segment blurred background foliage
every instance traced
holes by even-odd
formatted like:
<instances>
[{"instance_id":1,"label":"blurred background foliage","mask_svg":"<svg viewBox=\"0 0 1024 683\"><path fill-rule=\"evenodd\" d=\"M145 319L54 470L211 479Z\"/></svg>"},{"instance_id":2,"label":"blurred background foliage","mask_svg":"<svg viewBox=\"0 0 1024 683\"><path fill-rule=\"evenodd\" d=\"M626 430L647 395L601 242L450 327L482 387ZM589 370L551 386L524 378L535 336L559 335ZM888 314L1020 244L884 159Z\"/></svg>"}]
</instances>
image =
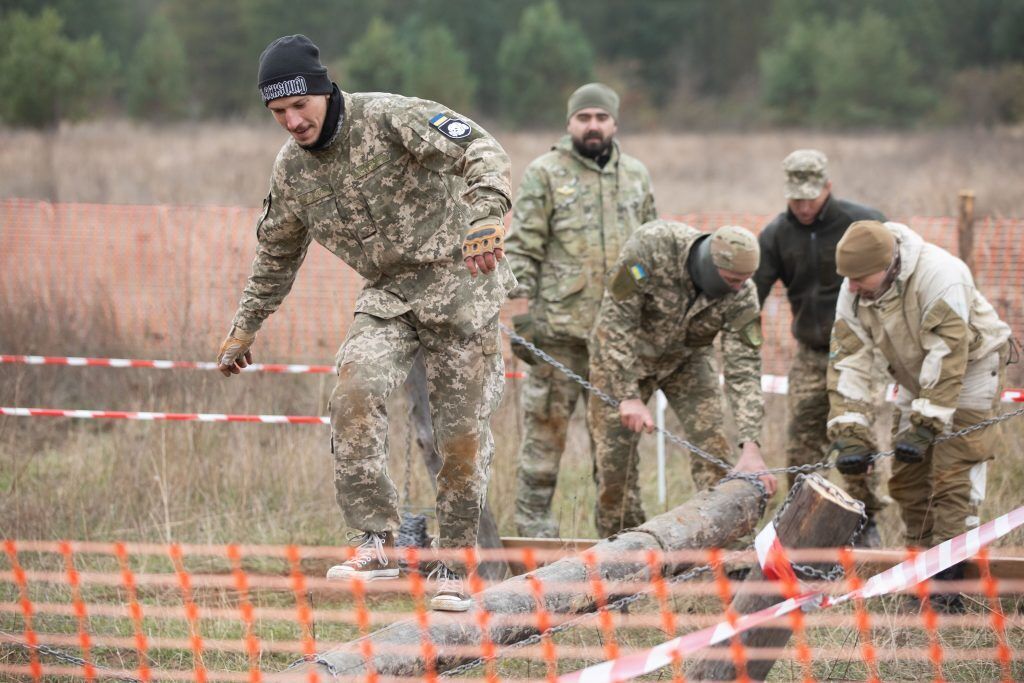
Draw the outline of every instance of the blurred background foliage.
<instances>
[{"instance_id":1,"label":"blurred background foliage","mask_svg":"<svg viewBox=\"0 0 1024 683\"><path fill-rule=\"evenodd\" d=\"M546 128L562 124L565 96L578 84L597 77L615 86L623 96L632 128L753 128L773 126L840 128L1018 124L1024 121L1024 0L646 0L376 0L15 0L0 1L0 121L15 126L50 128L62 121L122 115L158 121L252 116L262 109L255 87L257 56L276 36L302 32L317 42L334 79L346 90L394 91L437 100L464 113L515 128Z\"/></svg>"}]
</instances>

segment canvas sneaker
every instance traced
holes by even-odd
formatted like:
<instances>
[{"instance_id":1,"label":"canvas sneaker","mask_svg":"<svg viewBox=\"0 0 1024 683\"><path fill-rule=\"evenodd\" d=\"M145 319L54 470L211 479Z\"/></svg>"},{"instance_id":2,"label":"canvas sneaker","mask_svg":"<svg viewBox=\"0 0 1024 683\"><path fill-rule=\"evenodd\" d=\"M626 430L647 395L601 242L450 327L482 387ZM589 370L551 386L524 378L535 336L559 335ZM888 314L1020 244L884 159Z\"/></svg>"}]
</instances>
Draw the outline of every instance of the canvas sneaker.
<instances>
[{"instance_id":1,"label":"canvas sneaker","mask_svg":"<svg viewBox=\"0 0 1024 683\"><path fill-rule=\"evenodd\" d=\"M462 577L455 571L439 561L435 567L428 576L428 580L432 579L437 581L437 588L435 594L430 602L431 609L440 611L463 612L468 611L474 602L465 592Z\"/></svg>"},{"instance_id":2,"label":"canvas sneaker","mask_svg":"<svg viewBox=\"0 0 1024 683\"><path fill-rule=\"evenodd\" d=\"M328 570L326 578L330 580L350 580L357 577L365 581L399 578L399 568L397 562L388 558L385 549L394 546L393 535L389 532L378 532L368 531L353 537L361 540L353 557L342 564L333 566Z\"/></svg>"}]
</instances>

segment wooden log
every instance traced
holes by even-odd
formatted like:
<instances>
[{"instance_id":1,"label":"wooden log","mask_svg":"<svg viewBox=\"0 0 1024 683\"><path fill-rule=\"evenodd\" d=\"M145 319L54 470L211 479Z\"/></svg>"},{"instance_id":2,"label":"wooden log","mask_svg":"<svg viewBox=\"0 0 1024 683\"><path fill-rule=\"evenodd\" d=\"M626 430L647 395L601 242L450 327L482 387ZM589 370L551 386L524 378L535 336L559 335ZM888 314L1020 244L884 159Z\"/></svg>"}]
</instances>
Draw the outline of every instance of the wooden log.
<instances>
[{"instance_id":1,"label":"wooden log","mask_svg":"<svg viewBox=\"0 0 1024 683\"><path fill-rule=\"evenodd\" d=\"M778 536L784 548L831 548L849 542L861 523L860 505L841 489L816 474L804 477L792 499L775 521ZM688 680L733 681L739 676L729 655L720 650L730 647L728 642L718 646L716 656L707 656L691 659L686 676ZM744 647L763 648L784 648L793 633L784 624L767 628L753 629L740 636ZM739 614L752 613L780 602L783 598L776 594L769 594L740 585L730 605ZM769 658L747 661L747 674L751 680L764 680L776 661ZM765 581L760 568L754 566L744 581Z\"/></svg>"},{"instance_id":2,"label":"wooden log","mask_svg":"<svg viewBox=\"0 0 1024 683\"><path fill-rule=\"evenodd\" d=\"M974 229L975 221L975 194L973 190L965 189L958 193L958 214L957 225L958 255L973 272Z\"/></svg>"},{"instance_id":3,"label":"wooden log","mask_svg":"<svg viewBox=\"0 0 1024 683\"><path fill-rule=\"evenodd\" d=\"M697 494L687 503L652 519L639 527L600 542L588 551L596 558L596 572L606 582L623 581L650 582L649 566L642 560L644 551L673 551L725 546L748 533L756 526L761 513L760 494L754 486L744 480L732 480ZM534 577L543 586L543 606L546 611L557 614L580 614L596 610L595 596L585 588L591 579L585 560L579 556L571 556L494 586L475 596L476 608L489 611L489 639L497 645L510 645L536 634L538 630L533 619L522 616L535 614L537 606L529 577ZM374 670L381 676L419 677L424 675L426 664L420 652L425 635L432 642L437 654L436 671L445 671L468 659L464 649L471 646L478 653L482 638L475 612L462 615L432 611L426 635L415 618L392 624L368 636ZM318 656L318 661L297 670L296 680L307 680L311 670L336 676L366 675L363 638ZM664 575L677 574L689 566L675 560L661 569Z\"/></svg>"},{"instance_id":4,"label":"wooden log","mask_svg":"<svg viewBox=\"0 0 1024 683\"><path fill-rule=\"evenodd\" d=\"M419 447L433 487L436 491L436 478L443 464L435 446L429 409L428 392L425 366L422 353L418 353L405 384L405 391L410 404L410 427L414 429L416 442ZM478 535L478 545L482 548L503 548L502 543L494 517L486 500L481 511ZM505 561L493 560L482 563L478 570L481 577L487 580L501 580L510 574L510 568Z\"/></svg>"}]
</instances>

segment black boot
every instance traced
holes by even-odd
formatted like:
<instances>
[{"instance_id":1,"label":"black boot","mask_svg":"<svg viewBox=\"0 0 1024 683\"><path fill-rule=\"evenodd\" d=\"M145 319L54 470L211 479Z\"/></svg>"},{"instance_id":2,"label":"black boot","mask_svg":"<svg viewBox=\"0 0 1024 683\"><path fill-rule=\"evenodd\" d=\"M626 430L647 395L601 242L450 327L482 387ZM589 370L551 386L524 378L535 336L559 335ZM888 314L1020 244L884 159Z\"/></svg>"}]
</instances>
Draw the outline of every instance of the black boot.
<instances>
[{"instance_id":1,"label":"black boot","mask_svg":"<svg viewBox=\"0 0 1024 683\"><path fill-rule=\"evenodd\" d=\"M959 592L950 590L940 582L955 581L963 581L965 574L965 563L961 562L938 573L932 579L930 602L932 607L936 612L948 614L961 614L965 612L965 606L962 596Z\"/></svg>"}]
</instances>

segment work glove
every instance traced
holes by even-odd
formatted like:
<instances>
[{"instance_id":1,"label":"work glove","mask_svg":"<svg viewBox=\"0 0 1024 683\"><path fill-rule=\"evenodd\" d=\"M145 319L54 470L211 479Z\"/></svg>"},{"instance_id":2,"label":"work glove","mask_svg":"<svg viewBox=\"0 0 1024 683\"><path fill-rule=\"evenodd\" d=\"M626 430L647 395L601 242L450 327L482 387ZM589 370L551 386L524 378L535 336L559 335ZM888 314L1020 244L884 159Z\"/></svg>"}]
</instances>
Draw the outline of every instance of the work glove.
<instances>
[{"instance_id":1,"label":"work glove","mask_svg":"<svg viewBox=\"0 0 1024 683\"><path fill-rule=\"evenodd\" d=\"M241 369L252 363L252 357L250 348L256 336L256 332L250 332L233 327L219 349L217 357L218 368L224 376L228 377L232 374L239 374Z\"/></svg>"},{"instance_id":2,"label":"work glove","mask_svg":"<svg viewBox=\"0 0 1024 683\"><path fill-rule=\"evenodd\" d=\"M828 458L835 460L836 467L841 474L852 475L866 474L871 464L872 447L862 440L848 437L836 439L829 447Z\"/></svg>"},{"instance_id":3,"label":"work glove","mask_svg":"<svg viewBox=\"0 0 1024 683\"><path fill-rule=\"evenodd\" d=\"M912 425L897 436L894 443L894 451L895 457L898 461L909 464L920 463L937 434L934 430L927 426L920 424L916 425Z\"/></svg>"},{"instance_id":4,"label":"work glove","mask_svg":"<svg viewBox=\"0 0 1024 683\"><path fill-rule=\"evenodd\" d=\"M494 270L497 262L503 258L504 225L495 223L471 227L465 234L462 247L463 258L472 275L476 275L478 271L488 273Z\"/></svg>"}]
</instances>

